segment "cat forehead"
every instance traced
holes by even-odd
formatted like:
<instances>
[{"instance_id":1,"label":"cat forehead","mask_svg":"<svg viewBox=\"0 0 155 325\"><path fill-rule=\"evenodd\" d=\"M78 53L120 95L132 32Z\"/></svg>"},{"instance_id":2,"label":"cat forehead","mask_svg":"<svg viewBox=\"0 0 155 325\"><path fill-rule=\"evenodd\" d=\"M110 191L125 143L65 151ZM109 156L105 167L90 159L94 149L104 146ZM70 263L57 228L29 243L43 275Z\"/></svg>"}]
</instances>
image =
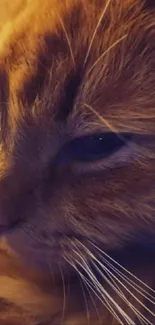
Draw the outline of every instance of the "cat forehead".
<instances>
[{"instance_id":1,"label":"cat forehead","mask_svg":"<svg viewBox=\"0 0 155 325\"><path fill-rule=\"evenodd\" d=\"M41 4L37 0L33 0L30 7L29 2L27 6L12 23L7 24L1 34L0 51L1 62L6 68L10 74L10 78L14 74L14 86L22 86L18 81L26 78L28 73L29 78L36 75L39 70L45 68L40 75L44 73L46 75L52 73L54 78L56 70L58 78L61 71L62 63L67 60L71 62L63 66L67 72L71 67L78 71L80 65L87 68L91 68L97 59L97 65L110 63L113 56L118 52L121 54L119 46L115 45L123 44L123 51L132 53L133 48L128 49L130 44L122 41L127 37L131 38L133 34L137 37L132 39L133 47L140 42L148 21L144 19L142 11L138 7L139 1L111 1L87 0L83 1L79 0L74 1L74 3L69 0L63 2L59 1L57 2L49 0ZM148 20L152 18L149 15ZM108 58L108 62L104 63Z\"/></svg>"},{"instance_id":2,"label":"cat forehead","mask_svg":"<svg viewBox=\"0 0 155 325\"><path fill-rule=\"evenodd\" d=\"M11 35L4 57L4 65L9 75L10 89L21 105L12 104L14 115L32 111L34 115L46 113L46 118L51 115L63 120L73 109L78 114L85 103L99 109L106 114L106 108L111 106L120 107L124 105L124 101L135 99L135 93L141 93L141 82L145 91L145 83L148 89L153 80L151 71L154 66L154 51L151 38L154 33L153 17L149 14L144 14L139 5L139 1L116 2L110 1L75 1L74 4L66 0L63 5L52 3L52 9L49 0L41 8L34 5L30 11L26 9L18 20L16 26ZM88 111L88 110L82 110L82 119Z\"/></svg>"}]
</instances>

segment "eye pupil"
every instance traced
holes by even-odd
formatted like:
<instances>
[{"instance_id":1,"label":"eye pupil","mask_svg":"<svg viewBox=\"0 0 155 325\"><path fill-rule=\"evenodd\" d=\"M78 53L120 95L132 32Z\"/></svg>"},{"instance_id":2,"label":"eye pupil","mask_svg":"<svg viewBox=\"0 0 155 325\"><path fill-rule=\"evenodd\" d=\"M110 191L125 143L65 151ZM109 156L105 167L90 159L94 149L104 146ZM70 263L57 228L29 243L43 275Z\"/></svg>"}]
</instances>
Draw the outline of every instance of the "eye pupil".
<instances>
[{"instance_id":1,"label":"eye pupil","mask_svg":"<svg viewBox=\"0 0 155 325\"><path fill-rule=\"evenodd\" d=\"M103 137L99 136L92 136L91 135L90 140L95 140L98 141L96 140L101 141L103 140Z\"/></svg>"},{"instance_id":2,"label":"eye pupil","mask_svg":"<svg viewBox=\"0 0 155 325\"><path fill-rule=\"evenodd\" d=\"M95 135L82 137L78 139L73 140L70 144L70 152L72 159L80 161L92 161L102 159L112 154L116 151L117 151L123 146L124 146L131 137L131 134L127 133L117 134L111 132L107 132L103 134L97 134Z\"/></svg>"}]
</instances>

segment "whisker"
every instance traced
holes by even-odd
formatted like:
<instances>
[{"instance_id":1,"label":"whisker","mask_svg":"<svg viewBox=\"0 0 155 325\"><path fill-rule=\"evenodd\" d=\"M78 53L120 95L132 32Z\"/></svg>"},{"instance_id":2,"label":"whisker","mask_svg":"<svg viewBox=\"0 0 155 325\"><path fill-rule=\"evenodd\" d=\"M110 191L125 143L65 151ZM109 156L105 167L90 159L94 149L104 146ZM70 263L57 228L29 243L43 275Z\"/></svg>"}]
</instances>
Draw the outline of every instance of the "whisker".
<instances>
[{"instance_id":1,"label":"whisker","mask_svg":"<svg viewBox=\"0 0 155 325\"><path fill-rule=\"evenodd\" d=\"M117 135L118 138L124 142L127 142L125 138L121 135L120 135L118 131L115 127L114 128L110 122L109 124L109 121L100 115L93 107L86 103L82 103L82 105L86 107L94 113L109 130Z\"/></svg>"},{"instance_id":2,"label":"whisker","mask_svg":"<svg viewBox=\"0 0 155 325\"><path fill-rule=\"evenodd\" d=\"M125 285L109 270L108 270L106 266L101 263L100 262L92 253L89 249L85 247L82 243L77 240L82 246L93 260L95 260L102 268L105 272L109 274L125 289L140 305L152 315L155 316L155 314L140 301ZM118 294L130 307L134 312L139 319L139 316L141 320L145 321L145 324L148 324L153 325L147 318L130 303L128 301L124 295L120 294L119 290L111 284L109 280L107 278L100 270L95 263L91 262L98 270L98 271L102 276L109 284Z\"/></svg>"},{"instance_id":3,"label":"whisker","mask_svg":"<svg viewBox=\"0 0 155 325\"><path fill-rule=\"evenodd\" d=\"M115 133L118 133L118 130L111 125L107 120L108 119L106 119L101 116L100 115L93 107L86 103L82 103L84 104L82 105L86 107L93 112L103 123L108 129L111 129L109 130Z\"/></svg>"},{"instance_id":4,"label":"whisker","mask_svg":"<svg viewBox=\"0 0 155 325\"><path fill-rule=\"evenodd\" d=\"M82 290L83 295L85 302L86 310L87 320L87 324L89 325L90 323L90 316L88 304L85 292L84 287L82 281L84 280L79 276L80 285Z\"/></svg>"},{"instance_id":5,"label":"whisker","mask_svg":"<svg viewBox=\"0 0 155 325\"><path fill-rule=\"evenodd\" d=\"M123 301L127 303L127 304L136 315L141 320L145 321L145 325L146 324L154 325L149 321L147 320L145 316L141 313L140 312L140 311L129 302L123 293L121 294L117 288L113 285L112 284L107 278L108 277L104 276L100 269L98 268L96 264L92 262L92 263L97 270L106 281L112 288L122 299ZM112 277L113 275L112 273L108 271L106 267L103 266L103 270L109 275L109 273L110 273ZM127 290L127 288L126 287L122 285L124 288L125 289L131 294L131 292ZM121 281L120 283L114 275L115 280L117 280L121 285ZM133 294L132 296L137 300L137 299ZM139 300L138 301L139 303Z\"/></svg>"},{"instance_id":6,"label":"whisker","mask_svg":"<svg viewBox=\"0 0 155 325\"><path fill-rule=\"evenodd\" d=\"M101 263L100 262L92 253L93 252L90 252L88 248L86 248L81 242L81 245L85 248L86 252L90 255L92 259L96 261L102 268L103 270L109 274L124 288L139 304L152 315L155 316L155 314L140 301L125 285L109 270L106 267L106 266ZM145 321L145 325L146 324L154 325L142 314L130 303L129 303L127 299L124 300L124 296L121 295L121 297L130 307L136 314L139 317L144 321ZM98 271L107 282L109 282L107 279L100 270L98 267ZM113 287L114 290L120 295L119 291L115 288ZM93 265L97 268L96 264L92 262ZM110 282L109 284L112 286Z\"/></svg>"},{"instance_id":7,"label":"whisker","mask_svg":"<svg viewBox=\"0 0 155 325\"><path fill-rule=\"evenodd\" d=\"M108 279L99 269L95 263L91 262L95 267L101 275L112 288L127 304L132 309L136 315L136 316L142 320L145 320L145 324L147 324L154 325L151 323L146 323L147 320L135 307L129 302L128 301L123 293L120 293L120 290L119 290L113 285L112 284ZM90 252L89 254L93 259L94 260L98 262L100 264L99 262L91 252L85 247L88 254L88 250ZM107 266L105 266L101 264L101 265L104 270L104 271L108 271L106 267ZM110 271L110 275L113 276L113 275ZM115 279L117 280L116 276ZM109 276L109 271L108 274Z\"/></svg>"},{"instance_id":8,"label":"whisker","mask_svg":"<svg viewBox=\"0 0 155 325\"><path fill-rule=\"evenodd\" d=\"M63 301L62 316L61 323L63 323L65 314L66 302L66 290L64 277L62 269L60 264L59 263L59 267L62 280L63 290Z\"/></svg>"},{"instance_id":9,"label":"whisker","mask_svg":"<svg viewBox=\"0 0 155 325\"><path fill-rule=\"evenodd\" d=\"M127 120L131 123L129 125L129 123L127 124L123 123L123 124L119 122L118 125L118 127L124 129L122 130L127 129L128 131L130 127L130 132L137 132L139 134L144 134L144 126L143 129L140 125L139 127L137 126L131 125L132 121L131 119ZM112 117L111 120L114 120ZM148 134L148 131L147 132Z\"/></svg>"},{"instance_id":10,"label":"whisker","mask_svg":"<svg viewBox=\"0 0 155 325\"><path fill-rule=\"evenodd\" d=\"M105 118L98 113L92 106L86 103L81 102L81 105L87 108L94 113L103 124L112 132L116 134L119 138L125 142L126 142L126 139L122 136L120 134L118 128L120 128L124 130L127 129L129 133L129 124L123 124L120 122L116 125L119 127L117 128L113 126L111 122L113 122L115 122L116 120L112 115L110 118L111 121L110 123L107 118ZM142 126L136 126L130 125L130 129L134 132L137 132L139 134L144 134L144 126L142 129ZM135 119L130 119L130 117L128 122L131 122ZM124 117L119 116L119 121L122 117L124 120ZM118 121L118 117L117 119L117 123ZM150 121L152 121L151 119L150 117ZM147 133L148 135L148 132Z\"/></svg>"},{"instance_id":11,"label":"whisker","mask_svg":"<svg viewBox=\"0 0 155 325\"><path fill-rule=\"evenodd\" d=\"M120 325L124 325L124 324L114 310L108 301L105 296L103 296L98 288L98 287L95 286L94 282L92 282L85 277L78 269L73 261L69 261L66 257L64 257L67 262L73 267L82 278L83 280L93 292L97 297L99 300L105 307L114 317L117 321L118 320ZM97 294L96 289L98 290L101 295L101 297ZM134 323L130 324L128 323L130 325L137 325ZM82 265L80 263L80 267L81 265L82 269L84 269ZM79 262L78 263L79 265Z\"/></svg>"},{"instance_id":12,"label":"whisker","mask_svg":"<svg viewBox=\"0 0 155 325\"><path fill-rule=\"evenodd\" d=\"M101 58L102 60L104 56L113 48L118 44L129 35L126 34L121 37L111 45L110 45L108 49L104 51L101 55L95 62L88 71L87 74L91 74L90 73L99 62L100 60L101 62Z\"/></svg>"},{"instance_id":13,"label":"whisker","mask_svg":"<svg viewBox=\"0 0 155 325\"><path fill-rule=\"evenodd\" d=\"M103 10L96 26L90 42L86 56L84 62L84 66L85 66L88 59L88 57L90 53L91 48L94 40L97 33L97 31L105 14L110 4L111 0L107 0L106 4Z\"/></svg>"},{"instance_id":14,"label":"whisker","mask_svg":"<svg viewBox=\"0 0 155 325\"><path fill-rule=\"evenodd\" d=\"M47 257L47 262L49 266L50 274L54 285L55 281L54 274L51 266L51 262L50 253Z\"/></svg>"},{"instance_id":15,"label":"whisker","mask_svg":"<svg viewBox=\"0 0 155 325\"><path fill-rule=\"evenodd\" d=\"M100 248L90 241L89 241L91 244L93 246L104 255L109 259L115 264L119 266L122 270L129 274L131 277L135 279L145 287L151 291L151 292L155 294L155 290L154 290L149 286L133 274L119 263L116 261L106 253L100 249ZM85 247L80 241L76 240L82 245L84 246L82 247Z\"/></svg>"},{"instance_id":16,"label":"whisker","mask_svg":"<svg viewBox=\"0 0 155 325\"><path fill-rule=\"evenodd\" d=\"M119 316L117 315L115 310L114 309L111 305L112 303L108 301L108 299L100 293L100 291L98 290L101 295L101 297L99 296L95 290L96 290L96 287L92 285L90 281L84 277L83 278L83 282L84 280L86 284L93 292L100 301L110 313L114 318L115 319L119 321L119 324L124 325L124 324L121 320ZM129 325L131 324L129 323L128 323ZM101 298L102 296L103 298ZM104 302L103 300L104 299Z\"/></svg>"},{"instance_id":17,"label":"whisker","mask_svg":"<svg viewBox=\"0 0 155 325\"><path fill-rule=\"evenodd\" d=\"M120 322L121 325L124 325L117 314L116 313L108 301L106 297L102 295L98 287L96 287L94 282L92 282L85 277L78 269L75 265L75 264L72 260L71 262L67 259L65 258L74 268L79 274L85 282L91 289L97 297L108 310L114 317L116 319ZM76 264L79 264L82 268L83 269L84 269L81 263L80 263L76 261ZM101 295L101 297L97 294L96 289L98 290ZM104 301L105 299L105 303Z\"/></svg>"},{"instance_id":18,"label":"whisker","mask_svg":"<svg viewBox=\"0 0 155 325\"><path fill-rule=\"evenodd\" d=\"M154 297L150 294L144 289L142 288L136 283L130 279L115 267L108 261L103 257L101 255L101 257L103 261L104 262L118 275L133 288L139 293L146 299L150 302L155 305L155 301L151 300L147 295L151 297L151 298L155 300L155 297Z\"/></svg>"},{"instance_id":19,"label":"whisker","mask_svg":"<svg viewBox=\"0 0 155 325\"><path fill-rule=\"evenodd\" d=\"M122 297L122 298L129 306L134 312L139 319L140 320L145 322L145 324L148 324L153 325L137 308L127 300L125 296ZM137 299L135 295L131 294L132 293L123 285L122 284L116 277L114 277L124 288L124 289L130 293L132 297L140 303L138 299ZM133 286L131 287L134 289L144 297L149 300L151 299L149 299ZM105 270L105 267L104 270L108 275L109 276L111 275L111 279L113 275L114 276L113 273L112 273L108 271L110 270ZM122 279L124 280L123 276ZM150 309L149 312L151 313ZM127 283L129 282L127 281L126 281ZM110 273L110 275L108 274Z\"/></svg>"},{"instance_id":20,"label":"whisker","mask_svg":"<svg viewBox=\"0 0 155 325\"><path fill-rule=\"evenodd\" d=\"M138 120L146 120L150 119L151 120L155 118L155 114L154 111L152 115L151 113L151 109L149 112L150 112L149 115L147 115L143 113L132 112L131 117L129 114L129 118L131 121ZM118 115L114 115L114 113L111 117L111 119L116 120L117 122L118 118ZM120 114L119 117L120 121L121 120L123 119L124 121L124 116Z\"/></svg>"},{"instance_id":21,"label":"whisker","mask_svg":"<svg viewBox=\"0 0 155 325\"><path fill-rule=\"evenodd\" d=\"M82 259L83 264L82 265L79 261L75 261L84 269L82 270L87 271L87 273L89 276L92 282L96 284L96 288L109 299L118 310L120 313L124 318L129 320L129 324L135 324L131 319L121 308L114 300L105 289L104 289L95 276L92 272L90 268L82 256L76 250L72 250Z\"/></svg>"},{"instance_id":22,"label":"whisker","mask_svg":"<svg viewBox=\"0 0 155 325\"><path fill-rule=\"evenodd\" d=\"M59 20L62 28L64 32L66 38L70 53L73 64L74 68L75 66L75 61L72 48L70 39L69 38L69 37L63 22L59 15L57 14Z\"/></svg>"},{"instance_id":23,"label":"whisker","mask_svg":"<svg viewBox=\"0 0 155 325\"><path fill-rule=\"evenodd\" d=\"M84 286L85 285L91 300L93 304L97 315L100 323L100 325L102 325L102 322L100 314L97 307L94 299L89 289L88 285L84 282Z\"/></svg>"},{"instance_id":24,"label":"whisker","mask_svg":"<svg viewBox=\"0 0 155 325\"><path fill-rule=\"evenodd\" d=\"M114 285L115 289L116 287L118 291L118 295L122 298L124 299L122 300L126 299L125 295L124 294L116 282L108 272L108 277L113 285ZM128 303L129 307L133 310L133 308L135 308L129 301ZM140 318L139 317L137 313L136 314L139 320L142 325L144 324Z\"/></svg>"}]
</instances>

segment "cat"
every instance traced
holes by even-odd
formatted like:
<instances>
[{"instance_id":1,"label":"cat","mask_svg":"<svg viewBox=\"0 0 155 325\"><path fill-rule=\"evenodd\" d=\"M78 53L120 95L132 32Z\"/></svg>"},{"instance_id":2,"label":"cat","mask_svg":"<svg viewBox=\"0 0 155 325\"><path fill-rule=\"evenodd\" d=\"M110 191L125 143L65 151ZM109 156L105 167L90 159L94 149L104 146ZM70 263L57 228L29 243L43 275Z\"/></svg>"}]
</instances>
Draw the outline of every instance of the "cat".
<instances>
[{"instance_id":1,"label":"cat","mask_svg":"<svg viewBox=\"0 0 155 325\"><path fill-rule=\"evenodd\" d=\"M74 325L155 324L155 263L154 259L155 249L155 59L155 1L137 0L16 0L11 4L6 0L1 0L0 29L0 217L0 325Z\"/></svg>"}]
</instances>

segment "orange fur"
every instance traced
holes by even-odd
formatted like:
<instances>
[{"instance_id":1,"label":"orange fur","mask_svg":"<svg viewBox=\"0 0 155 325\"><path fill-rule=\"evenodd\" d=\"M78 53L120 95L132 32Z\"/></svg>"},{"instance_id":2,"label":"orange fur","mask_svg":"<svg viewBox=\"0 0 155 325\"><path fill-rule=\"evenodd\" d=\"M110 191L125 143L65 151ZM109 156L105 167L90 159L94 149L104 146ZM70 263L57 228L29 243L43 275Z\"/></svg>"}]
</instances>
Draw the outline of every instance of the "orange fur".
<instances>
[{"instance_id":1,"label":"orange fur","mask_svg":"<svg viewBox=\"0 0 155 325\"><path fill-rule=\"evenodd\" d=\"M142 256L134 249L128 251L128 247L136 247L139 234L145 234L146 244L153 240L155 233L154 221L155 211L155 151L154 147L155 125L155 45L155 11L150 1L132 0L75 0L66 0L26 1L16 0L15 4L10 7L1 3L0 44L0 101L1 123L0 164L0 224L7 227L20 221L21 225L1 235L0 289L0 325L54 325L58 324L71 325L101 324L105 325L120 324L106 309L96 296L83 292L70 265L66 263L66 258L77 266L81 253L85 263L92 264L90 252L97 254L90 241L108 254L114 254L135 275L153 289L154 281L154 252L144 252L141 245ZM93 162L84 163L76 161L69 161L62 166L59 161L66 144L76 138L107 131L118 133L128 132L133 134L132 143L123 151L118 152L110 157ZM137 316L107 284L101 281L103 287L137 325ZM133 289L134 294L141 300L141 306L130 293L125 293L129 302L145 315L145 298ZM155 318L150 312L146 317L153 322ZM119 255L127 249L123 261ZM99 317L95 309L93 299L97 307Z\"/></svg>"}]
</instances>

